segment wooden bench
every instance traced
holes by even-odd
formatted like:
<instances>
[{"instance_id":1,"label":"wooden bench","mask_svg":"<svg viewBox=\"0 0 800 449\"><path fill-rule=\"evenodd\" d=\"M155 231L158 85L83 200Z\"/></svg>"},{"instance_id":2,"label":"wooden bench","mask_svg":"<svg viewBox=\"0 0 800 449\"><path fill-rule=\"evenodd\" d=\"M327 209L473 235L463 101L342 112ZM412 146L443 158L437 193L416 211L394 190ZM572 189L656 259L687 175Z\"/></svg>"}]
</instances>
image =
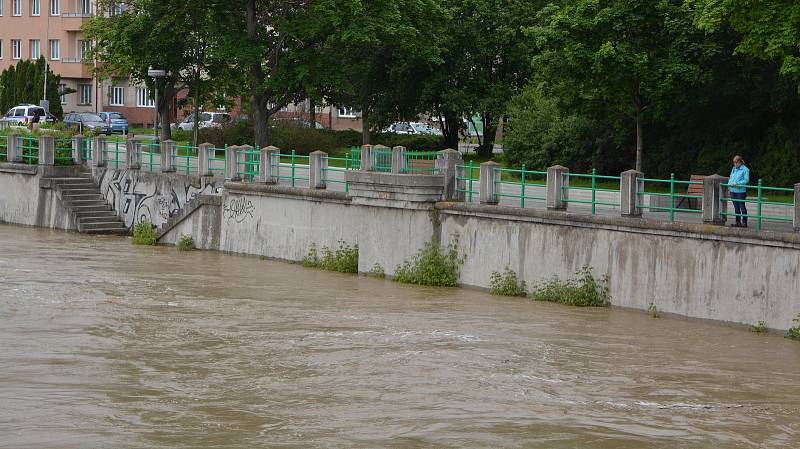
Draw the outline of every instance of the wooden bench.
<instances>
[{"instance_id":1,"label":"wooden bench","mask_svg":"<svg viewBox=\"0 0 800 449\"><path fill-rule=\"evenodd\" d=\"M706 176L702 175L691 175L689 182L700 182L701 184L688 184L686 194L689 195L702 197L704 190L702 183ZM699 198L691 198L681 197L675 207L677 208L681 208L698 210L703 200Z\"/></svg>"}]
</instances>

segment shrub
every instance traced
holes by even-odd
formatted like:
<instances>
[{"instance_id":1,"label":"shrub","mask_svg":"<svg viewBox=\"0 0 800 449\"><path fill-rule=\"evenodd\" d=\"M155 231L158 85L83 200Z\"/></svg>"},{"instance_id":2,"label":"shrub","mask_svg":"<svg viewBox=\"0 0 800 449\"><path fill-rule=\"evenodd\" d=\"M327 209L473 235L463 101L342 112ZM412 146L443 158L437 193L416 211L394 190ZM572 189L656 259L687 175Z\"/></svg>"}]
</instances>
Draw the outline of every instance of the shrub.
<instances>
[{"instance_id":1,"label":"shrub","mask_svg":"<svg viewBox=\"0 0 800 449\"><path fill-rule=\"evenodd\" d=\"M195 244L191 235L183 234L180 238L176 246L177 250L182 251L189 251L195 249Z\"/></svg>"},{"instance_id":2,"label":"shrub","mask_svg":"<svg viewBox=\"0 0 800 449\"><path fill-rule=\"evenodd\" d=\"M527 286L525 281L518 278L517 273L512 270L508 267L506 267L504 272L502 273L495 271L490 275L490 293L495 295L523 297L527 296Z\"/></svg>"},{"instance_id":3,"label":"shrub","mask_svg":"<svg viewBox=\"0 0 800 449\"><path fill-rule=\"evenodd\" d=\"M415 255L411 261L406 260L403 264L397 266L393 280L397 282L433 286L456 286L459 279L459 269L465 260L458 254L458 238L453 238L446 250L440 247L438 240L434 238L428 243Z\"/></svg>"},{"instance_id":4,"label":"shrub","mask_svg":"<svg viewBox=\"0 0 800 449\"><path fill-rule=\"evenodd\" d=\"M156 245L156 232L154 227L150 221L142 221L134 225L132 243L135 245L146 245L151 246Z\"/></svg>"},{"instance_id":5,"label":"shrub","mask_svg":"<svg viewBox=\"0 0 800 449\"><path fill-rule=\"evenodd\" d=\"M765 321L758 321L758 323L750 326L749 331L755 333L762 333L766 332L766 325Z\"/></svg>"},{"instance_id":6,"label":"shrub","mask_svg":"<svg viewBox=\"0 0 800 449\"><path fill-rule=\"evenodd\" d=\"M338 248L334 251L327 247L322 247L321 254L321 258L315 244L311 245L308 255L302 261L302 265L308 267L345 273L358 273L358 253L359 255L358 245L350 246L340 239Z\"/></svg>"},{"instance_id":7,"label":"shrub","mask_svg":"<svg viewBox=\"0 0 800 449\"><path fill-rule=\"evenodd\" d=\"M369 276L371 276L379 278L385 278L385 271L383 267L379 264L375 263L369 272Z\"/></svg>"},{"instance_id":8,"label":"shrub","mask_svg":"<svg viewBox=\"0 0 800 449\"><path fill-rule=\"evenodd\" d=\"M599 281L593 276L590 266L585 266L576 272L577 278L564 281L556 277L536 285L532 289L532 296L534 300L555 302L566 305L586 307L606 307L610 305L610 296L608 286L608 276L603 276Z\"/></svg>"},{"instance_id":9,"label":"shrub","mask_svg":"<svg viewBox=\"0 0 800 449\"><path fill-rule=\"evenodd\" d=\"M653 303L650 304L649 310L651 317L655 319L660 318L660 314L655 304Z\"/></svg>"},{"instance_id":10,"label":"shrub","mask_svg":"<svg viewBox=\"0 0 800 449\"><path fill-rule=\"evenodd\" d=\"M800 340L800 314L798 314L798 315L794 320L793 318L793 322L797 323L796 325L788 329L786 336L788 338L794 339L796 340Z\"/></svg>"}]
</instances>

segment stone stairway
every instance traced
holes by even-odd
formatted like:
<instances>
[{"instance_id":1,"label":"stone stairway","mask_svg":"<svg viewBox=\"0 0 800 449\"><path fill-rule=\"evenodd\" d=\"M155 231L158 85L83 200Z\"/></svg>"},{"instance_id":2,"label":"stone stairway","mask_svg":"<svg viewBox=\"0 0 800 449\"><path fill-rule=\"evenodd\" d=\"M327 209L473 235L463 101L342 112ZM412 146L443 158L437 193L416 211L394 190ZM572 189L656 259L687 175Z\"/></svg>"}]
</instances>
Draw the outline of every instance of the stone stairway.
<instances>
[{"instance_id":1,"label":"stone stairway","mask_svg":"<svg viewBox=\"0 0 800 449\"><path fill-rule=\"evenodd\" d=\"M128 234L128 229L102 195L99 187L93 181L90 173L81 173L78 177L56 178L51 180L63 203L72 213L76 220L79 232L90 234L119 234L124 235Z\"/></svg>"}]
</instances>

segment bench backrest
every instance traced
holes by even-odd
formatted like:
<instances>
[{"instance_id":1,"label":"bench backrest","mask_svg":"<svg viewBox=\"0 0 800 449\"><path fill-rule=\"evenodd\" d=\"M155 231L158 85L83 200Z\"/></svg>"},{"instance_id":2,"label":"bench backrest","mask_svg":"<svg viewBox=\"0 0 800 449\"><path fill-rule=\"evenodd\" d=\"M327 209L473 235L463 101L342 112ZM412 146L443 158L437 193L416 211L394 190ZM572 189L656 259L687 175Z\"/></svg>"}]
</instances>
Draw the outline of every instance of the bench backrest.
<instances>
[{"instance_id":1,"label":"bench backrest","mask_svg":"<svg viewBox=\"0 0 800 449\"><path fill-rule=\"evenodd\" d=\"M687 187L687 194L692 195L702 195L704 189L702 184L689 184ZM703 175L690 175L690 182L698 182L703 183L705 176Z\"/></svg>"}]
</instances>

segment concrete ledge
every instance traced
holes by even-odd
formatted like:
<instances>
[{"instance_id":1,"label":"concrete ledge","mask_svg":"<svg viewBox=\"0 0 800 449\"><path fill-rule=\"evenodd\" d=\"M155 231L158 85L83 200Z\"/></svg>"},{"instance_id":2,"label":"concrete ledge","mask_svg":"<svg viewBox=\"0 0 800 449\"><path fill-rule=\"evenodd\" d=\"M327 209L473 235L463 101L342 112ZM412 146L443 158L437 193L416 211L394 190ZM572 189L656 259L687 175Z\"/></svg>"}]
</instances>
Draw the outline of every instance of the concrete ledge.
<instances>
[{"instance_id":1,"label":"concrete ledge","mask_svg":"<svg viewBox=\"0 0 800 449\"><path fill-rule=\"evenodd\" d=\"M411 187L444 187L444 175L406 174L397 174L378 172L372 172L351 170L346 172L345 176L348 183L352 183L390 186L394 188Z\"/></svg>"},{"instance_id":2,"label":"concrete ledge","mask_svg":"<svg viewBox=\"0 0 800 449\"><path fill-rule=\"evenodd\" d=\"M269 196L292 197L299 199L322 201L330 202L347 203L351 202L350 196L344 192L337 192L320 189L301 188L270 184L263 184L232 182L225 182L224 187L227 192L233 194L253 194L263 196Z\"/></svg>"},{"instance_id":3,"label":"concrete ledge","mask_svg":"<svg viewBox=\"0 0 800 449\"><path fill-rule=\"evenodd\" d=\"M198 196L186 204L176 215L172 217L163 225L157 230L157 240L162 239L165 235L179 224L189 217L198 209L206 205L222 207L222 195L198 195Z\"/></svg>"},{"instance_id":4,"label":"concrete ledge","mask_svg":"<svg viewBox=\"0 0 800 449\"><path fill-rule=\"evenodd\" d=\"M0 162L0 172L5 173L11 173L31 175L36 175L38 171L38 166L25 164L5 162Z\"/></svg>"},{"instance_id":5,"label":"concrete ledge","mask_svg":"<svg viewBox=\"0 0 800 449\"><path fill-rule=\"evenodd\" d=\"M703 224L662 222L637 218L576 214L554 211L515 208L503 206L483 205L449 202L438 202L435 207L443 214L470 216L491 219L499 219L595 229L603 229L634 233L656 235L743 244L800 249L800 233L765 231L757 232L753 229L733 228Z\"/></svg>"}]
</instances>

